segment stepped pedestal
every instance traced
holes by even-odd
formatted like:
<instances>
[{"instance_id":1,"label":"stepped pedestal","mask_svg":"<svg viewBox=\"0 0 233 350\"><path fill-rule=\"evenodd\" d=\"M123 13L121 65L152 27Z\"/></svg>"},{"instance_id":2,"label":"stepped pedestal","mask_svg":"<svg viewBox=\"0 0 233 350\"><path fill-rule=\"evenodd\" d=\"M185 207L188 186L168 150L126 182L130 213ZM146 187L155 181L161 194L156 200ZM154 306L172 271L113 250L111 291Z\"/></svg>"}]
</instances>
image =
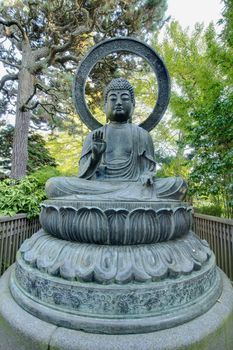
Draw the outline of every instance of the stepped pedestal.
<instances>
[{"instance_id":1,"label":"stepped pedestal","mask_svg":"<svg viewBox=\"0 0 233 350\"><path fill-rule=\"evenodd\" d=\"M102 334L90 333L57 326L52 323L46 322L24 310L14 299L9 289L9 281L11 273L15 270L13 265L3 276L0 281L0 293L1 297L0 310L0 350L42 350L46 349L55 350L119 350L125 349L130 350L184 350L233 350L233 290L229 281L223 273L220 273L223 283L223 288L222 293L218 300L206 313L190 321L178 326L153 332L136 334ZM98 318L93 317L93 321L98 322Z\"/></svg>"},{"instance_id":2,"label":"stepped pedestal","mask_svg":"<svg viewBox=\"0 0 233 350\"><path fill-rule=\"evenodd\" d=\"M233 345L233 289L224 274L216 267L214 255L205 241L201 240L191 230L191 208L179 201L133 202L115 202L110 204L105 202L86 202L74 201L68 205L63 199L47 200L42 206L41 219L42 229L23 243L17 255L16 264L5 273L1 280L1 289L2 301L0 309L0 349L8 350L19 349L128 349L231 349Z\"/></svg>"}]
</instances>

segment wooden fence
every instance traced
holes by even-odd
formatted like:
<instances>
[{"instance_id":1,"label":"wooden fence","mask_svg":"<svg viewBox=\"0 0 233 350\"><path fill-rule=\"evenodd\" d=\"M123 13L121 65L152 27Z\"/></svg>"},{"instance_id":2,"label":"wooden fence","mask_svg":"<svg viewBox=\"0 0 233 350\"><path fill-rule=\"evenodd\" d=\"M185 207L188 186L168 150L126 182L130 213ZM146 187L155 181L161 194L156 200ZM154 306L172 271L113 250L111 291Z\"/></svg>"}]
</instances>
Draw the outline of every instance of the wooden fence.
<instances>
[{"instance_id":1,"label":"wooden fence","mask_svg":"<svg viewBox=\"0 0 233 350\"><path fill-rule=\"evenodd\" d=\"M207 240L216 256L217 264L228 276L233 282L233 220L224 219L195 213L193 222L194 230L201 238ZM13 217L0 217L0 276L15 260L16 253L23 241L30 236L40 228L40 224L38 219L28 220L25 214L19 214Z\"/></svg>"},{"instance_id":2,"label":"wooden fence","mask_svg":"<svg viewBox=\"0 0 233 350\"><path fill-rule=\"evenodd\" d=\"M195 213L193 222L194 230L201 238L206 240L209 244L211 248L215 253L217 265L226 273L229 278L233 281L233 220L204 215Z\"/></svg>"},{"instance_id":3,"label":"wooden fence","mask_svg":"<svg viewBox=\"0 0 233 350\"><path fill-rule=\"evenodd\" d=\"M28 238L40 228L40 224L37 218L31 220L27 219L25 214L19 214L12 217L0 217L0 276L11 264L15 262L16 254L20 246L25 239Z\"/></svg>"}]
</instances>

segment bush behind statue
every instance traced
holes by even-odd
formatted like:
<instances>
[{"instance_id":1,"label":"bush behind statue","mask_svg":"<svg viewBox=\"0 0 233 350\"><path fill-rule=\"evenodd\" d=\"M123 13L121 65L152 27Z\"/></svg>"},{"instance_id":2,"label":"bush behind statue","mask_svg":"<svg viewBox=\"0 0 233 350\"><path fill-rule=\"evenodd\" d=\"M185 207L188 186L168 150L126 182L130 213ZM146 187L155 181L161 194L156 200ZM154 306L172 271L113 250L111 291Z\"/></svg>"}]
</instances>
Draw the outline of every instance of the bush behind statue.
<instances>
[{"instance_id":1,"label":"bush behind statue","mask_svg":"<svg viewBox=\"0 0 233 350\"><path fill-rule=\"evenodd\" d=\"M199 206L195 207L195 212L206 215L209 215L218 217L222 217L223 215L223 210L221 206L219 205L201 205L203 206Z\"/></svg>"},{"instance_id":2,"label":"bush behind statue","mask_svg":"<svg viewBox=\"0 0 233 350\"><path fill-rule=\"evenodd\" d=\"M26 213L28 218L32 218L38 216L40 212L40 204L46 197L45 191L44 189L46 181L51 177L60 175L60 172L56 168L47 166L27 176L20 180L11 179L7 179L0 181L0 216L13 216L20 213Z\"/></svg>"}]
</instances>

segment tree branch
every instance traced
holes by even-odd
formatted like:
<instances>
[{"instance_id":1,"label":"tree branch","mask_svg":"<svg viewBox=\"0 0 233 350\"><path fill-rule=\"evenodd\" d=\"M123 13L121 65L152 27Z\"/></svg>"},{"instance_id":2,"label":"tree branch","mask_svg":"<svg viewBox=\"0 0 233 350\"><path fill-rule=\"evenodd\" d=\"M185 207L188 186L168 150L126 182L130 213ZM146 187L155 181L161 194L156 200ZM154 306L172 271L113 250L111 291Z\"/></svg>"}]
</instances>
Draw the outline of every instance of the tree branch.
<instances>
[{"instance_id":1,"label":"tree branch","mask_svg":"<svg viewBox=\"0 0 233 350\"><path fill-rule=\"evenodd\" d=\"M16 20L12 20L6 21L2 18L0 18L0 24L4 25L5 26L9 27L13 25L16 25L20 31L22 35L23 39L23 40L28 41L28 38L25 31L24 30L21 24Z\"/></svg>"},{"instance_id":2,"label":"tree branch","mask_svg":"<svg viewBox=\"0 0 233 350\"><path fill-rule=\"evenodd\" d=\"M58 63L64 64L65 63L70 61L77 62L75 63L79 64L80 60L76 57L72 55L64 55L66 56L56 57L55 62Z\"/></svg>"},{"instance_id":3,"label":"tree branch","mask_svg":"<svg viewBox=\"0 0 233 350\"><path fill-rule=\"evenodd\" d=\"M47 57L49 55L50 51L49 47L41 47L43 48L39 48L34 51L33 51L35 59L35 61L42 58Z\"/></svg>"},{"instance_id":4,"label":"tree branch","mask_svg":"<svg viewBox=\"0 0 233 350\"><path fill-rule=\"evenodd\" d=\"M46 68L47 61L45 58L41 60L42 61L37 62L34 64L33 65L30 69L31 73L38 73L44 69L42 68Z\"/></svg>"},{"instance_id":5,"label":"tree branch","mask_svg":"<svg viewBox=\"0 0 233 350\"><path fill-rule=\"evenodd\" d=\"M0 58L0 61L5 64L15 68L18 68L19 70L20 66L19 65L12 63Z\"/></svg>"},{"instance_id":6,"label":"tree branch","mask_svg":"<svg viewBox=\"0 0 233 350\"><path fill-rule=\"evenodd\" d=\"M77 28L71 33L69 41L62 45L53 45L51 48L51 52L54 56L57 53L65 52L67 50L71 47L74 41L75 37L77 37L79 36L87 33L90 32L91 28L89 26L83 25Z\"/></svg>"},{"instance_id":7,"label":"tree branch","mask_svg":"<svg viewBox=\"0 0 233 350\"><path fill-rule=\"evenodd\" d=\"M66 43L62 45L58 46L57 44L57 46L53 45L51 48L51 53L55 55L57 53L63 52L69 49L71 46L74 40L74 38L71 34L70 39L67 43Z\"/></svg>"},{"instance_id":8,"label":"tree branch","mask_svg":"<svg viewBox=\"0 0 233 350\"><path fill-rule=\"evenodd\" d=\"M69 41L62 45L52 46L51 49L50 54L47 60L48 64L50 64L55 61L56 63L56 54L58 53L62 53L66 51L71 47L74 42L76 37L80 36L80 35L89 33L91 30L92 29L88 26L84 26L84 25L76 29L71 33ZM76 61L75 57L73 55L71 60ZM66 59L65 63L67 61Z\"/></svg>"},{"instance_id":9,"label":"tree branch","mask_svg":"<svg viewBox=\"0 0 233 350\"><path fill-rule=\"evenodd\" d=\"M80 26L74 30L71 34L73 37L76 37L81 35L86 34L90 32L92 28L90 25L82 25Z\"/></svg>"},{"instance_id":10,"label":"tree branch","mask_svg":"<svg viewBox=\"0 0 233 350\"><path fill-rule=\"evenodd\" d=\"M14 81L12 80L17 80L18 78L18 74L8 74L4 76L3 76L1 80L0 81L0 90L2 89L4 85L7 81L11 80Z\"/></svg>"},{"instance_id":11,"label":"tree branch","mask_svg":"<svg viewBox=\"0 0 233 350\"><path fill-rule=\"evenodd\" d=\"M56 100L57 99L58 99L57 95L54 93L49 91L53 90L56 91L56 89L52 87L47 87L42 84L38 82L36 82L35 87L47 94L51 95L49 96L54 96Z\"/></svg>"},{"instance_id":12,"label":"tree branch","mask_svg":"<svg viewBox=\"0 0 233 350\"><path fill-rule=\"evenodd\" d=\"M1 45L7 40L7 38L6 36L3 40L3 41L0 42L0 46Z\"/></svg>"},{"instance_id":13,"label":"tree branch","mask_svg":"<svg viewBox=\"0 0 233 350\"><path fill-rule=\"evenodd\" d=\"M51 103L43 103L39 101L36 101L33 105L29 107L30 106L24 107L24 111L33 110L37 107L40 106L45 110L48 114L53 115L54 113L55 112L63 114L67 114L67 113L58 109L57 109L55 105ZM50 107L52 108L54 112L49 111L46 107L48 106L52 106Z\"/></svg>"},{"instance_id":14,"label":"tree branch","mask_svg":"<svg viewBox=\"0 0 233 350\"><path fill-rule=\"evenodd\" d=\"M34 86L34 89L32 93L27 100L20 108L20 109L22 112L36 108L38 104L38 102L34 103L37 105L35 107L29 106L29 103L35 95L36 94L36 90L38 89L49 95L54 97L57 102L58 98L56 94L49 91L56 89L49 87L47 87L38 82L36 82Z\"/></svg>"}]
</instances>

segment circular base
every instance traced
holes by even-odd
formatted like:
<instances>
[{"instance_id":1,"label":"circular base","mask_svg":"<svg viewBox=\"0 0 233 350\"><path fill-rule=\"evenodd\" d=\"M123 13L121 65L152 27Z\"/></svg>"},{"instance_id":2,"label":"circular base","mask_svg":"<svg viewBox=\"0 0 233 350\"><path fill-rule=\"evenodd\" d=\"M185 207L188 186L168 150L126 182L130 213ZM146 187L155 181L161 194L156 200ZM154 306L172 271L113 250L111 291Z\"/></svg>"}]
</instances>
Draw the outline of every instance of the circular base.
<instances>
[{"instance_id":1,"label":"circular base","mask_svg":"<svg viewBox=\"0 0 233 350\"><path fill-rule=\"evenodd\" d=\"M12 271L10 286L13 297L24 309L43 320L53 323L59 326L96 333L116 334L143 333L172 327L186 322L202 314L211 308L221 294L222 284L220 274L216 268L214 255L200 270L179 278L168 278L162 281L147 283L129 283L122 285L117 284L103 285L95 283L85 283L77 281L70 281L49 275L29 266L18 256L17 260L16 269Z\"/></svg>"},{"instance_id":2,"label":"circular base","mask_svg":"<svg viewBox=\"0 0 233 350\"><path fill-rule=\"evenodd\" d=\"M223 278L223 291L218 301L209 311L193 320L177 327L145 334L108 335L87 333L59 327L41 320L30 314L21 308L14 300L11 295L8 287L10 274L10 268L0 280L0 293L1 297L0 310L0 350L38 350L50 348L54 350L110 350L117 350L121 349L134 350L150 350L154 349L159 350L228 350L233 349L233 290L229 281L223 273L221 273Z\"/></svg>"},{"instance_id":3,"label":"circular base","mask_svg":"<svg viewBox=\"0 0 233 350\"><path fill-rule=\"evenodd\" d=\"M169 277L171 279L185 276L201 269L213 255L206 241L202 240L191 231L182 238L166 242L162 242L155 244L149 244L125 246L116 246L78 243L55 238L42 230L40 230L29 239L25 240L21 247L17 256L18 265L22 265L21 262L34 268L47 275L59 277L66 280L84 282L95 282L99 284L125 284L131 282L145 283L152 282L159 282Z\"/></svg>"}]
</instances>

